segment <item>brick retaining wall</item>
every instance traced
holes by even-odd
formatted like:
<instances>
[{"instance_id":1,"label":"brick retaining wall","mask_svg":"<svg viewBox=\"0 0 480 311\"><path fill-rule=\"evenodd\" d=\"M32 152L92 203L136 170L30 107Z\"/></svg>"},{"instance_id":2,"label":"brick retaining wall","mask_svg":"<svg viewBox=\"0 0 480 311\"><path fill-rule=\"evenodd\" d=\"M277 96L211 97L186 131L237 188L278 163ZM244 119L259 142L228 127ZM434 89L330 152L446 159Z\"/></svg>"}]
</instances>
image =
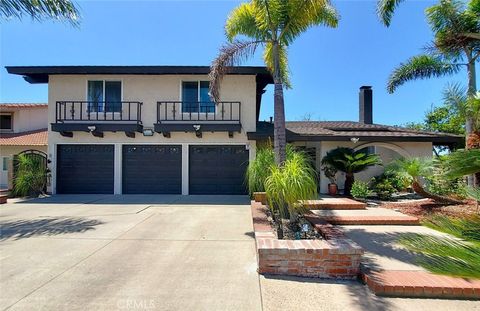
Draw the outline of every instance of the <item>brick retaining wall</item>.
<instances>
[{"instance_id":1,"label":"brick retaining wall","mask_svg":"<svg viewBox=\"0 0 480 311\"><path fill-rule=\"evenodd\" d=\"M346 238L342 235L337 235L331 239L327 240L278 240L269 223L265 212L267 208L260 203L252 201L251 205L256 244L258 259L259 273L283 275L303 276L310 277L352 279L358 277L361 257L364 252L362 248L352 241Z\"/></svg>"}]
</instances>

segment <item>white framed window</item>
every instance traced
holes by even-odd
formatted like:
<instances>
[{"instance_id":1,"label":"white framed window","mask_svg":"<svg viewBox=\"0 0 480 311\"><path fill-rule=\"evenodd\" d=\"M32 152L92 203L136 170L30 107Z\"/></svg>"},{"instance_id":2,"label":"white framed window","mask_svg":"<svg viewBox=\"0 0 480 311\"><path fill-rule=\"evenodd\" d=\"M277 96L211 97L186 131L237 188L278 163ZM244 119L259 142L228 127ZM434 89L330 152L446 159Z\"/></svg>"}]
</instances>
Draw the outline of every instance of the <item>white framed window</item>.
<instances>
[{"instance_id":1,"label":"white framed window","mask_svg":"<svg viewBox=\"0 0 480 311\"><path fill-rule=\"evenodd\" d=\"M88 112L120 112L122 109L122 81L104 80L88 80L87 83L87 101L89 102L88 107Z\"/></svg>"},{"instance_id":2,"label":"white framed window","mask_svg":"<svg viewBox=\"0 0 480 311\"><path fill-rule=\"evenodd\" d=\"M5 132L9 132L13 131L13 113L0 113L0 131Z\"/></svg>"},{"instance_id":3,"label":"white framed window","mask_svg":"<svg viewBox=\"0 0 480 311\"><path fill-rule=\"evenodd\" d=\"M182 113L188 113L192 112L196 113L198 112L207 113L215 113L215 103L211 99L209 95L209 81L182 81L182 89L181 93L182 99Z\"/></svg>"},{"instance_id":4,"label":"white framed window","mask_svg":"<svg viewBox=\"0 0 480 311\"><path fill-rule=\"evenodd\" d=\"M8 171L8 162L9 158L7 157L2 157L2 171Z\"/></svg>"}]
</instances>

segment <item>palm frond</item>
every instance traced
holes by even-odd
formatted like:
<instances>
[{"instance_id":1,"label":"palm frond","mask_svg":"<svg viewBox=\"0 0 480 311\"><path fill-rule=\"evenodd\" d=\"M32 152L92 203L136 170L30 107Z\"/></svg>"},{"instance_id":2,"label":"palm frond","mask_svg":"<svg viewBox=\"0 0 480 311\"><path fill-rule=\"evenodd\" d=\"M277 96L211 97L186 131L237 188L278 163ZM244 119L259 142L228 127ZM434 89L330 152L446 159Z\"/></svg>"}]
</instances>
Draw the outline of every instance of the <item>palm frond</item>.
<instances>
[{"instance_id":1,"label":"palm frond","mask_svg":"<svg viewBox=\"0 0 480 311\"><path fill-rule=\"evenodd\" d=\"M465 86L464 87L457 83L448 83L443 92L443 100L446 106L454 107L458 111L465 117L465 112L467 99Z\"/></svg>"},{"instance_id":2,"label":"palm frond","mask_svg":"<svg viewBox=\"0 0 480 311\"><path fill-rule=\"evenodd\" d=\"M400 3L404 1L405 0L379 0L377 4L377 14L380 19L387 27L390 26L392 17L395 10Z\"/></svg>"},{"instance_id":3,"label":"palm frond","mask_svg":"<svg viewBox=\"0 0 480 311\"><path fill-rule=\"evenodd\" d=\"M291 87L289 76L288 59L286 47L279 45L280 73L281 78L282 82L287 88ZM263 57L265 63L272 74L274 73L274 67L273 46L273 42L266 42Z\"/></svg>"},{"instance_id":4,"label":"palm frond","mask_svg":"<svg viewBox=\"0 0 480 311\"><path fill-rule=\"evenodd\" d=\"M453 74L459 71L460 65L443 62L437 58L427 55L421 55L410 58L406 63L400 64L392 73L389 78L387 89L389 93L393 93L399 86L409 81L419 79L425 79L433 77L439 77Z\"/></svg>"},{"instance_id":5,"label":"palm frond","mask_svg":"<svg viewBox=\"0 0 480 311\"><path fill-rule=\"evenodd\" d=\"M253 3L242 3L231 12L227 19L225 26L225 32L228 40L231 42L239 35L244 35L252 38L255 40L265 40L268 36L268 29L263 29L261 23L258 23L258 21Z\"/></svg>"},{"instance_id":6,"label":"palm frond","mask_svg":"<svg viewBox=\"0 0 480 311\"><path fill-rule=\"evenodd\" d=\"M290 1L285 1L281 23L284 25L280 34L278 40L287 45L293 42L298 36L309 28L316 25L322 25L333 28L337 27L340 17L338 13L328 0L292 0Z\"/></svg>"},{"instance_id":7,"label":"palm frond","mask_svg":"<svg viewBox=\"0 0 480 311\"><path fill-rule=\"evenodd\" d=\"M218 102L220 97L220 84L224 76L232 66L238 65L238 64L252 56L253 56L258 46L264 42L262 41L243 41L237 40L233 42L226 44L220 48L220 52L216 59L212 63L209 76L210 80L210 86L209 93L211 98L216 102Z\"/></svg>"},{"instance_id":8,"label":"palm frond","mask_svg":"<svg viewBox=\"0 0 480 311\"><path fill-rule=\"evenodd\" d=\"M458 150L448 155L445 159L445 165L447 166L447 170L446 175L452 178L460 177L474 174L480 172L480 149L469 149L467 150Z\"/></svg>"},{"instance_id":9,"label":"palm frond","mask_svg":"<svg viewBox=\"0 0 480 311\"><path fill-rule=\"evenodd\" d=\"M79 25L80 14L79 10L73 2L69 0L0 0L0 19L5 19L3 20L14 18L20 19L24 16L30 16L33 20L42 21L46 19L50 19L66 21L75 26Z\"/></svg>"}]
</instances>

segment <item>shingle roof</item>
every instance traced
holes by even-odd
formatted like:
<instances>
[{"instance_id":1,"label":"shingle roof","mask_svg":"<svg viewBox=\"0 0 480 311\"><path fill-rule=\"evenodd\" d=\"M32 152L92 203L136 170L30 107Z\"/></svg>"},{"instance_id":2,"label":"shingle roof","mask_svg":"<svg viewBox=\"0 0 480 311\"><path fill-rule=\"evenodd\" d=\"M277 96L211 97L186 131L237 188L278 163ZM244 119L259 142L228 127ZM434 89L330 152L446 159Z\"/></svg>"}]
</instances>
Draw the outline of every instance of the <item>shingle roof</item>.
<instances>
[{"instance_id":1,"label":"shingle roof","mask_svg":"<svg viewBox=\"0 0 480 311\"><path fill-rule=\"evenodd\" d=\"M46 103L0 103L0 109L5 108L44 108L48 107L48 104Z\"/></svg>"},{"instance_id":2,"label":"shingle roof","mask_svg":"<svg viewBox=\"0 0 480 311\"><path fill-rule=\"evenodd\" d=\"M0 133L0 146L26 146L30 145L35 146L46 146L47 144L48 133L47 129L42 129L38 130L18 133Z\"/></svg>"},{"instance_id":3,"label":"shingle roof","mask_svg":"<svg viewBox=\"0 0 480 311\"><path fill-rule=\"evenodd\" d=\"M287 136L287 140L291 141L300 140L313 140L338 141L342 140L347 141L354 137L364 141L368 140L385 141L389 140L394 141L422 141L431 142L437 144L447 143L449 144L462 142L463 136L444 133L421 131L400 127L376 124L367 124L351 121L286 121ZM257 131L248 133L249 139L265 139L273 135L273 124L269 122L257 122Z\"/></svg>"}]
</instances>

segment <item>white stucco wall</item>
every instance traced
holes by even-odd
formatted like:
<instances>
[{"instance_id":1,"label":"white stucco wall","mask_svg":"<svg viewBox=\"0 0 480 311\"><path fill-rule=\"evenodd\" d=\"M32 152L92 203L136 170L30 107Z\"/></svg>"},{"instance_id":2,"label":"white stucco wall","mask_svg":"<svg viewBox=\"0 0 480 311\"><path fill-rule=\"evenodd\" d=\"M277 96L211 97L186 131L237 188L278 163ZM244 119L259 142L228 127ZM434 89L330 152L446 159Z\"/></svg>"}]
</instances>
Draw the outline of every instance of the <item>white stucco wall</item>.
<instances>
[{"instance_id":1,"label":"white stucco wall","mask_svg":"<svg viewBox=\"0 0 480 311\"><path fill-rule=\"evenodd\" d=\"M366 146L376 146L376 153L379 154L383 164L387 164L394 159L401 157L432 157L432 143L428 142L391 142L387 143L369 142L360 142L355 144L351 142L333 142L324 141L322 142L314 142L320 149L320 159L317 158L317 163L320 163L321 159L325 156L327 152L338 147L347 147L356 149L360 149ZM367 182L373 177L383 173L383 166L376 166L369 168L363 172L355 174L355 178ZM321 172L320 183L320 193L327 193L329 180ZM345 179L345 175L341 172L337 172L337 183L342 190Z\"/></svg>"},{"instance_id":2,"label":"white stucco wall","mask_svg":"<svg viewBox=\"0 0 480 311\"><path fill-rule=\"evenodd\" d=\"M48 143L48 155L51 160L52 180L52 187L48 190L56 194L56 169L55 164L57 144L115 144L115 194L121 194L121 150L123 144L181 144L183 152L182 164L182 194L188 194L188 151L189 145L211 144L225 144L244 145L249 149L250 159L254 159L256 142L247 140L246 132L255 131L256 127L256 83L254 75L232 75L224 77L221 87L221 101L241 101L241 120L242 128L241 133L235 133L233 138L228 138L228 133L222 132L203 132L202 138L197 138L194 133L184 133L172 132L170 138L166 138L156 132L153 137L146 137L137 132L135 138L129 138L122 132L105 132L103 138L94 137L91 133L75 132L73 138L64 137L57 133L49 130ZM122 101L138 101L143 102L142 111L142 119L144 128L152 128L157 119L157 101L181 101L181 81L205 81L209 80L207 75L55 75L49 77L49 108L48 119L49 124L55 122L55 106L57 101L85 101L87 92L87 80L107 80L122 81Z\"/></svg>"}]
</instances>

